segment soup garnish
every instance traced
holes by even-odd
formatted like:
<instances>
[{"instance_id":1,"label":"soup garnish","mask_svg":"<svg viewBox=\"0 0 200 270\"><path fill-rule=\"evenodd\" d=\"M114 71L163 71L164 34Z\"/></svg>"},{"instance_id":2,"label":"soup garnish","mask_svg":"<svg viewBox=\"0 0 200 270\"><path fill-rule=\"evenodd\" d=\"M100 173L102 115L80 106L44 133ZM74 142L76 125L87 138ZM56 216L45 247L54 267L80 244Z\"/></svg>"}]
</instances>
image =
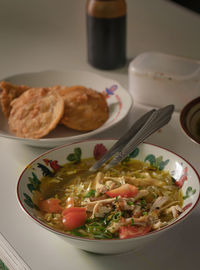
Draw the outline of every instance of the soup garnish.
<instances>
[{"instance_id":1,"label":"soup garnish","mask_svg":"<svg viewBox=\"0 0 200 270\"><path fill-rule=\"evenodd\" d=\"M88 170L96 160L92 159L83 159L77 164L68 163L58 169L56 173L52 176L46 176L41 179L40 191L35 191L33 198L34 202L38 207L37 215L41 220L59 231L78 236L93 239L110 239L114 238L123 239L134 237L146 234L151 231L157 230L167 225L179 216L182 211L183 198L181 189L175 184L172 177L168 171L160 170L152 166L148 163L132 159L126 162L121 163L107 171L100 170L96 173L89 173Z\"/></svg>"}]
</instances>

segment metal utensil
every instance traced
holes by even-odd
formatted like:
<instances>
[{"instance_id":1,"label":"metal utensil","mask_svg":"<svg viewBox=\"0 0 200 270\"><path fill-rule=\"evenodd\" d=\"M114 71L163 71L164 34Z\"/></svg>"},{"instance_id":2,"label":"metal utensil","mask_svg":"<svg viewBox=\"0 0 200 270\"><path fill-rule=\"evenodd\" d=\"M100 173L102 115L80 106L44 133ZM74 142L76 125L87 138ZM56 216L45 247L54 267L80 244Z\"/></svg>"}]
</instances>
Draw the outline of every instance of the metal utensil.
<instances>
[{"instance_id":1,"label":"metal utensil","mask_svg":"<svg viewBox=\"0 0 200 270\"><path fill-rule=\"evenodd\" d=\"M112 147L103 157L92 166L89 170L91 172L97 171L105 162L112 158L112 160L105 166L105 170L110 168L114 166L124 159L141 143L148 137L156 131L165 125L170 121L172 114L174 110L174 105L169 105L165 107L157 110L152 110L148 112L139 119L133 125Z\"/></svg>"},{"instance_id":2,"label":"metal utensil","mask_svg":"<svg viewBox=\"0 0 200 270\"><path fill-rule=\"evenodd\" d=\"M90 171L95 171L97 170L118 151L121 151L122 149L129 141L141 128L153 113L154 112L157 110L153 109L152 110L148 112L138 119L126 133L112 146L108 152L90 168Z\"/></svg>"}]
</instances>

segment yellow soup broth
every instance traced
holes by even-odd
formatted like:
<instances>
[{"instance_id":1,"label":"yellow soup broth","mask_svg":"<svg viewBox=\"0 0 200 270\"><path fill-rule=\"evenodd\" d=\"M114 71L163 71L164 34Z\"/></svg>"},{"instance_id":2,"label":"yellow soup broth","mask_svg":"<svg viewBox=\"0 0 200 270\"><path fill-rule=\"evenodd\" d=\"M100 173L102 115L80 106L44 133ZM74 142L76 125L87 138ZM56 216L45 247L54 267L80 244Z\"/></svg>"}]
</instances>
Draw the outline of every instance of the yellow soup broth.
<instances>
[{"instance_id":1,"label":"yellow soup broth","mask_svg":"<svg viewBox=\"0 0 200 270\"><path fill-rule=\"evenodd\" d=\"M64 165L52 176L46 176L41 179L40 191L34 191L33 200L35 204L39 206L38 217L50 226L60 231L79 236L94 239L117 238L129 238L127 235L138 236L138 231L142 234L164 227L180 215L182 208L183 201L181 189L177 187L168 171L159 170L142 161L134 160L123 162L107 171L102 169L94 173L89 172L89 169L95 161L93 158L81 160L79 164L68 163ZM64 210L68 208L72 211L78 211L82 207L87 215L83 224L70 230L64 224L63 218L65 214ZM40 202L47 201L52 198L58 199L60 210L48 212L40 207ZM67 213L70 221L72 220L71 214ZM73 201L73 205L68 204L70 200Z\"/></svg>"}]
</instances>

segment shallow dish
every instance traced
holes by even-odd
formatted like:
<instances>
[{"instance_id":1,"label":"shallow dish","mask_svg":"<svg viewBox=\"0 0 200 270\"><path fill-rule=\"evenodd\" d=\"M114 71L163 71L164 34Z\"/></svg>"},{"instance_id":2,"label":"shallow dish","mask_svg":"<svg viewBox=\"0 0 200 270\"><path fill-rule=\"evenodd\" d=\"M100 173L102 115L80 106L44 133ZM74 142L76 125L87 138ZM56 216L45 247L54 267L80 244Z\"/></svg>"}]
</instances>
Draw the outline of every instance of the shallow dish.
<instances>
[{"instance_id":1,"label":"shallow dish","mask_svg":"<svg viewBox=\"0 0 200 270\"><path fill-rule=\"evenodd\" d=\"M81 158L93 157L94 149L100 145L102 150L102 143L108 150L117 140L104 140L91 140L65 145L49 151L36 158L29 164L26 167L19 178L17 186L17 195L20 206L31 219L39 225L63 238L70 244L78 248L91 252L107 254L121 253L136 249L159 236L163 233L168 232L170 228L174 228L176 224L179 225L182 220L188 216L197 204L200 194L200 177L190 163L178 155L168 150L155 145L143 143L138 147L134 158L142 161L147 160L161 170L162 169L169 171L178 185L182 186L183 196L184 200L183 207L183 211L179 217L168 225L156 231L151 232L145 235L127 239L114 239L98 240L90 239L69 235L58 231L49 227L36 217L37 209L32 200L34 190L37 190L40 186L40 180L43 176L44 170L52 170L51 166L44 163L48 160L53 161L58 165L66 164L66 158L69 154L74 153L74 149L81 148Z\"/></svg>"},{"instance_id":2,"label":"shallow dish","mask_svg":"<svg viewBox=\"0 0 200 270\"><path fill-rule=\"evenodd\" d=\"M198 144L200 144L200 97L196 97L198 98L192 100L184 106L184 107L181 112L180 116L180 120L181 126L183 130L190 139Z\"/></svg>"},{"instance_id":3,"label":"shallow dish","mask_svg":"<svg viewBox=\"0 0 200 270\"><path fill-rule=\"evenodd\" d=\"M112 127L117 124L126 117L132 106L132 99L129 93L115 81L98 75L94 73L82 71L76 71L68 70L65 71L51 70L47 71L20 74L1 79L18 85L24 84L33 87L45 87L59 85L67 86L76 85L82 85L93 89L99 92L105 92L107 95L107 103L109 107L109 119L99 128L89 132L81 132L73 130L61 125L59 125L45 137L40 139L26 139L17 137L10 132L10 131L6 120L0 109L0 119L1 125L0 136L10 139L15 140L28 145L42 147L47 147L51 148L67 143L84 139L87 139L104 131Z\"/></svg>"}]
</instances>

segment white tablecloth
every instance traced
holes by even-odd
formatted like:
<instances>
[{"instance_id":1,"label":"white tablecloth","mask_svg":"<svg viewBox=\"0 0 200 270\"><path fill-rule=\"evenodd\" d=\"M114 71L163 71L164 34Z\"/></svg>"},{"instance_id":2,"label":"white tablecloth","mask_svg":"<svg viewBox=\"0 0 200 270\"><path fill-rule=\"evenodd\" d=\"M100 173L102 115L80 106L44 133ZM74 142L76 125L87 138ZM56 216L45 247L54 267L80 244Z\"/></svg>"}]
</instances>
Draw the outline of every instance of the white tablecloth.
<instances>
[{"instance_id":1,"label":"white tablecloth","mask_svg":"<svg viewBox=\"0 0 200 270\"><path fill-rule=\"evenodd\" d=\"M0 169L1 173L0 186L0 232L9 243L8 250L12 250L12 257L5 253L7 249L4 244L0 245L0 256L10 269L55 270L55 269L84 270L140 269L147 270L151 269L174 270L199 269L200 216L199 205L186 220L154 242L134 253L111 256L100 256L92 254L73 248L57 236L43 229L33 222L22 210L17 202L16 191L17 180L26 164L46 150L27 146L11 140L0 138ZM76 69L92 71L119 81L128 90L128 64L120 70L108 71L102 71L94 69L87 63L86 46L85 7L86 1L80 0L62 0L58 1L48 0L39 1L13 0L0 1L0 79L13 74L51 69ZM130 61L138 54L145 51L159 51L179 55L196 59L200 59L200 17L196 14L179 7L167 1L157 0L128 0L128 29L127 56ZM147 141L167 148L186 158L200 172L199 158L200 152L200 147L189 140L182 131L179 122L179 113L174 113L172 121L162 131L151 136ZM150 108L135 103L129 115L121 124L97 137L119 137L136 119Z\"/></svg>"}]
</instances>

